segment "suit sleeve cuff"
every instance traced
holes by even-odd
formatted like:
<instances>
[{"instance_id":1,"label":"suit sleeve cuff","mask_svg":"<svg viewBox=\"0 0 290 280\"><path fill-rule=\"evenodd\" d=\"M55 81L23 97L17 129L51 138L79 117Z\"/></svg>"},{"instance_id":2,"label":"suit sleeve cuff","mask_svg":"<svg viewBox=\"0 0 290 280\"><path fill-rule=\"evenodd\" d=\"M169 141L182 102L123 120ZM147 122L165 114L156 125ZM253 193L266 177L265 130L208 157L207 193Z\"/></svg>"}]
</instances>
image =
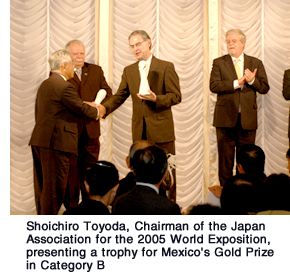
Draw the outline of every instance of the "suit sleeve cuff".
<instances>
[{"instance_id":1,"label":"suit sleeve cuff","mask_svg":"<svg viewBox=\"0 0 290 280\"><path fill-rule=\"evenodd\" d=\"M233 83L234 89L242 88L241 87L238 83L238 80L234 80L234 85Z\"/></svg>"}]
</instances>

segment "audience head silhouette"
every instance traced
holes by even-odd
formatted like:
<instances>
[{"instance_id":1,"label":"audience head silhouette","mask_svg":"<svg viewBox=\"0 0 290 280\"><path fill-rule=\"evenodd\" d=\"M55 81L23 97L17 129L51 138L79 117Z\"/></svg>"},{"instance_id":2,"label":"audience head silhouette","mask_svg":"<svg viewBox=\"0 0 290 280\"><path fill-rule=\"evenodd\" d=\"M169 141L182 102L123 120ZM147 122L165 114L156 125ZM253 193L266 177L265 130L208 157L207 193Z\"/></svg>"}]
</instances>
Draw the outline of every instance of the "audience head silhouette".
<instances>
[{"instance_id":1,"label":"audience head silhouette","mask_svg":"<svg viewBox=\"0 0 290 280\"><path fill-rule=\"evenodd\" d=\"M263 210L281 210L290 211L290 177L285 174L281 173L282 174L272 174L265 179L263 183Z\"/></svg>"},{"instance_id":2,"label":"audience head silhouette","mask_svg":"<svg viewBox=\"0 0 290 280\"><path fill-rule=\"evenodd\" d=\"M76 208L73 208L64 212L64 215L106 215L110 214L108 207L114 199L119 185L119 176L118 172L116 168L112 163L105 161L98 161L94 164L93 164L87 169L86 174L85 186L88 194L88 198L84 199Z\"/></svg>"},{"instance_id":3,"label":"audience head silhouette","mask_svg":"<svg viewBox=\"0 0 290 280\"><path fill-rule=\"evenodd\" d=\"M106 161L98 161L87 169L86 178L86 182L89 188L89 191L90 195L96 195L103 196L109 191L117 185L118 185L119 181L119 176L118 171L115 166L111 163Z\"/></svg>"},{"instance_id":4,"label":"audience head silhouette","mask_svg":"<svg viewBox=\"0 0 290 280\"><path fill-rule=\"evenodd\" d=\"M261 210L260 199L260 194L262 187L262 181L256 176L248 174L239 174L228 179L225 184L223 188L220 200L221 202L221 207L224 214L246 214L250 212L258 212Z\"/></svg>"},{"instance_id":5,"label":"audience head silhouette","mask_svg":"<svg viewBox=\"0 0 290 280\"><path fill-rule=\"evenodd\" d=\"M146 148L146 147L154 145L154 143L146 140L141 140L134 142L131 146L129 151L129 155L126 158L126 163L128 167L131 171L127 174L125 178L121 179L120 182L119 186L115 199L121 195L127 192L133 188L135 187L136 183L135 177L132 171L132 165L133 157L136 151L142 149Z\"/></svg>"},{"instance_id":6,"label":"audience head silhouette","mask_svg":"<svg viewBox=\"0 0 290 280\"><path fill-rule=\"evenodd\" d=\"M166 154L164 150L156 146L150 146L143 149L137 150L133 156L132 165L136 181L136 186L126 193L118 197L113 204L112 213L118 215L180 215L180 208L176 203L159 194L160 186L167 173L167 166L168 166Z\"/></svg>"},{"instance_id":7,"label":"audience head silhouette","mask_svg":"<svg viewBox=\"0 0 290 280\"><path fill-rule=\"evenodd\" d=\"M153 142L146 140L138 140L140 141L135 141L131 146L129 152L129 154L126 159L127 166L131 169L132 169L133 156L137 150L143 149L150 146L154 146L155 144Z\"/></svg>"},{"instance_id":8,"label":"audience head silhouette","mask_svg":"<svg viewBox=\"0 0 290 280\"><path fill-rule=\"evenodd\" d=\"M240 149L237 154L237 166L240 174L245 174L243 173L255 175L262 179L266 177L264 173L265 159L265 155L263 151L259 146L252 144L244 144Z\"/></svg>"},{"instance_id":9,"label":"audience head silhouette","mask_svg":"<svg viewBox=\"0 0 290 280\"><path fill-rule=\"evenodd\" d=\"M136 151L133 157L132 163L133 169L134 174L137 182L156 184L161 183L165 174L167 170L168 165L166 153L165 154L164 150L156 146L150 146L146 148Z\"/></svg>"}]
</instances>

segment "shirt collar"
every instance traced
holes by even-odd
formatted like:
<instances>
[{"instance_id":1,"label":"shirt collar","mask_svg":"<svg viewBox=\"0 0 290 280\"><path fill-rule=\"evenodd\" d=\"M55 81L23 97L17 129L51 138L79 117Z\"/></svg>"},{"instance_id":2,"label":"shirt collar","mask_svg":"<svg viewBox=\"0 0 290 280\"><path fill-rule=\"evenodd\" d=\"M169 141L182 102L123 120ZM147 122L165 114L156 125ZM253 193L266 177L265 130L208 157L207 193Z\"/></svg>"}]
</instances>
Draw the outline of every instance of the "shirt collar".
<instances>
[{"instance_id":1,"label":"shirt collar","mask_svg":"<svg viewBox=\"0 0 290 280\"><path fill-rule=\"evenodd\" d=\"M151 54L149 58L146 60L145 59L146 65L147 72L148 72L150 68L153 55Z\"/></svg>"},{"instance_id":2,"label":"shirt collar","mask_svg":"<svg viewBox=\"0 0 290 280\"><path fill-rule=\"evenodd\" d=\"M60 75L66 82L67 80L62 74L58 73L56 74ZM56 72L55 71L55 73L56 73Z\"/></svg>"},{"instance_id":3,"label":"shirt collar","mask_svg":"<svg viewBox=\"0 0 290 280\"><path fill-rule=\"evenodd\" d=\"M154 185L149 183L139 182L137 182L136 185L140 185L149 187L156 191L156 193L159 193L159 189Z\"/></svg>"},{"instance_id":4,"label":"shirt collar","mask_svg":"<svg viewBox=\"0 0 290 280\"><path fill-rule=\"evenodd\" d=\"M152 60L152 55L153 57L152 53L150 56L146 61L146 63L150 65Z\"/></svg>"},{"instance_id":5,"label":"shirt collar","mask_svg":"<svg viewBox=\"0 0 290 280\"><path fill-rule=\"evenodd\" d=\"M239 60L243 62L244 60L244 53L242 53L238 58ZM236 59L236 58L232 56L231 57L233 61L234 63Z\"/></svg>"}]
</instances>

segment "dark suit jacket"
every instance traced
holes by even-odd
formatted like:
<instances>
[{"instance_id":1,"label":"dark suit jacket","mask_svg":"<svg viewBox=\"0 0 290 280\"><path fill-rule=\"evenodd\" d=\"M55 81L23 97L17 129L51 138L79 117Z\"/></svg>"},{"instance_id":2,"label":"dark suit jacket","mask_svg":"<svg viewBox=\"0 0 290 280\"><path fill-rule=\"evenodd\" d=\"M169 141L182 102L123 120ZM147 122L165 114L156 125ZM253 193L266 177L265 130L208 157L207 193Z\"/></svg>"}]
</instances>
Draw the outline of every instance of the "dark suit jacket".
<instances>
[{"instance_id":1,"label":"dark suit jacket","mask_svg":"<svg viewBox=\"0 0 290 280\"><path fill-rule=\"evenodd\" d=\"M89 199L86 200L81 202L76 208L69 210L66 211L62 214L67 215L110 215L110 213L108 209L102 202Z\"/></svg>"},{"instance_id":2,"label":"dark suit jacket","mask_svg":"<svg viewBox=\"0 0 290 280\"><path fill-rule=\"evenodd\" d=\"M231 128L235 126L238 118L238 105L241 104L241 124L244 130L253 130L257 129L257 112L256 93L265 94L268 92L269 88L267 77L263 64L259 59L244 54L244 69L248 69L253 72L257 67L257 71L253 85L245 83L242 89L238 89L234 90L233 81L237 79L236 72L230 55L226 55L216 59L213 62L213 66L210 77L210 89L213 93L217 93L217 100L215 109L213 125L216 127L220 127Z\"/></svg>"},{"instance_id":3,"label":"dark suit jacket","mask_svg":"<svg viewBox=\"0 0 290 280\"><path fill-rule=\"evenodd\" d=\"M284 74L283 85L283 95L286 100L290 100L290 69L286 70L285 70ZM289 130L288 135L290 139L290 110L289 112Z\"/></svg>"},{"instance_id":4,"label":"dark suit jacket","mask_svg":"<svg viewBox=\"0 0 290 280\"><path fill-rule=\"evenodd\" d=\"M172 63L160 60L153 56L148 76L148 80L150 88L157 96L157 102L144 101L138 98L136 94L139 92L140 79L138 66L138 62L128 66L124 69L121 82L118 90L116 94L111 97L108 101L103 104L107 111L107 115L117 109L131 94L133 106L132 127L132 134L133 142L142 139L143 125L143 121L145 118L146 126L147 138L156 143L163 143L170 142L175 140L173 119L172 115L171 106L172 106L181 102L181 96L179 83L179 79Z\"/></svg>"},{"instance_id":5,"label":"dark suit jacket","mask_svg":"<svg viewBox=\"0 0 290 280\"><path fill-rule=\"evenodd\" d=\"M136 183L135 177L132 171L131 171L126 175L127 176L119 181L119 186L116 194L115 199L120 196L126 193L135 187Z\"/></svg>"},{"instance_id":6,"label":"dark suit jacket","mask_svg":"<svg viewBox=\"0 0 290 280\"><path fill-rule=\"evenodd\" d=\"M156 191L149 187L140 185L136 185L132 190L117 198L113 205L112 213L118 215L177 215L181 214L179 206L174 202L166 198L159 195Z\"/></svg>"},{"instance_id":7,"label":"dark suit jacket","mask_svg":"<svg viewBox=\"0 0 290 280\"><path fill-rule=\"evenodd\" d=\"M80 97L84 101L94 101L99 90L102 89L106 90L107 95L102 103L109 99L112 95L112 90L108 85L105 78L101 67L97 65L93 64L85 63L82 69L81 82L75 73L73 78L67 81L74 85ZM86 128L89 138L93 139L95 138L99 138L100 134L100 125L99 121L94 121L88 118L85 118L84 121L82 119L78 119L78 135L80 136L82 132L84 123Z\"/></svg>"},{"instance_id":8,"label":"dark suit jacket","mask_svg":"<svg viewBox=\"0 0 290 280\"><path fill-rule=\"evenodd\" d=\"M95 108L83 103L76 92L74 86L65 80L57 73L52 73L49 78L42 83L38 90L35 107L35 118L36 122L29 144L30 145L59 150L64 152L77 154L77 143L78 139L77 134L77 116L86 116L94 120L97 118L98 112Z\"/></svg>"}]
</instances>

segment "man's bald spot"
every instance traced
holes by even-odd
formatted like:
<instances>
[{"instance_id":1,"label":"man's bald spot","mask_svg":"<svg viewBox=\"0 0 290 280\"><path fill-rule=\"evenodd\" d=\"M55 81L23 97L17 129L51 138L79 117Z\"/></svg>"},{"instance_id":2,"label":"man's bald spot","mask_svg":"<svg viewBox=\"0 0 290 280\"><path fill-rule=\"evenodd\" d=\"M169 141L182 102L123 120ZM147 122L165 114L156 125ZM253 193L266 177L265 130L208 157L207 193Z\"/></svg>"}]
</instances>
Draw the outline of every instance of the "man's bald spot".
<instances>
[{"instance_id":1,"label":"man's bald spot","mask_svg":"<svg viewBox=\"0 0 290 280\"><path fill-rule=\"evenodd\" d=\"M134 142L131 147L130 150L129 154L130 166L132 166L132 160L134 155L137 150L144 149L150 146L154 146L155 144L153 142L146 140L141 140Z\"/></svg>"}]
</instances>

